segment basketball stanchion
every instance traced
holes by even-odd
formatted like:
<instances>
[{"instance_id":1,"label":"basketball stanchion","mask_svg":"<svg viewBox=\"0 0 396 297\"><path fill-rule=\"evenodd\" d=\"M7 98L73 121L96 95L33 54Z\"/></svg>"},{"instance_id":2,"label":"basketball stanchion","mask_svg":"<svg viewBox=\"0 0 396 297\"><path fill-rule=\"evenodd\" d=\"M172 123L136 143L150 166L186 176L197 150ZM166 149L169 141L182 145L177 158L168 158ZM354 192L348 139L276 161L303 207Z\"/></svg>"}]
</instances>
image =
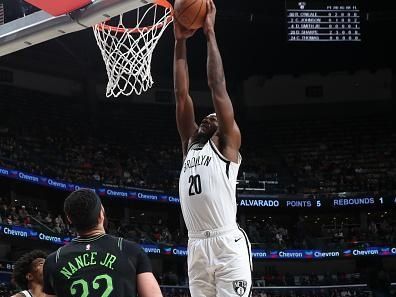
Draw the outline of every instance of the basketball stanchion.
<instances>
[{"instance_id":1,"label":"basketball stanchion","mask_svg":"<svg viewBox=\"0 0 396 297\"><path fill-rule=\"evenodd\" d=\"M153 52L160 38L167 27L172 21L172 7L170 3L165 0L156 0L155 3L146 5L138 8L126 14L122 14L117 17L94 26L93 30L105 64L108 78L108 82L106 90L106 97L135 94L139 95L153 85L153 81L151 73L151 63Z\"/></svg>"}]
</instances>

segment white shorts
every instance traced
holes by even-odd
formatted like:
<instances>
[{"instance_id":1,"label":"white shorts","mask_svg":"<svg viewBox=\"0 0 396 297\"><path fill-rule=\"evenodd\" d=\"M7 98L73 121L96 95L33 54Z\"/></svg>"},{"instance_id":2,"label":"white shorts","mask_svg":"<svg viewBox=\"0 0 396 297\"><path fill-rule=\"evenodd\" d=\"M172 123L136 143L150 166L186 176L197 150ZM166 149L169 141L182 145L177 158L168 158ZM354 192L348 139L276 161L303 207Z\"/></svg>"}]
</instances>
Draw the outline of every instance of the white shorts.
<instances>
[{"instance_id":1,"label":"white shorts","mask_svg":"<svg viewBox=\"0 0 396 297\"><path fill-rule=\"evenodd\" d=\"M251 246L246 234L241 228L233 226L234 227L196 232L189 232L188 251L188 267L189 285L191 297L223 297L227 296L240 297L247 297L251 295L252 277L252 267Z\"/></svg>"}]
</instances>

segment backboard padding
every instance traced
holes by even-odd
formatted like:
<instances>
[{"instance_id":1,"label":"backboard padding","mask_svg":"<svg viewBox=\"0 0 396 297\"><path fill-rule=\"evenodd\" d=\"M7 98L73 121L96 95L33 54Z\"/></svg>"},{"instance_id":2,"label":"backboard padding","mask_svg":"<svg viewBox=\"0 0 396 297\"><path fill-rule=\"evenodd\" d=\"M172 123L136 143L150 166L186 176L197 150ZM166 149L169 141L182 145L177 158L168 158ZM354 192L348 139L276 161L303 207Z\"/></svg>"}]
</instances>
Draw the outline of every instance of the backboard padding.
<instances>
[{"instance_id":1,"label":"backboard padding","mask_svg":"<svg viewBox=\"0 0 396 297\"><path fill-rule=\"evenodd\" d=\"M94 25L126 12L148 4L155 0L95 0L92 4L67 14L63 14L58 16L54 16L44 11L39 11L21 18L15 20L0 26L0 57L22 49L60 36L92 27Z\"/></svg>"},{"instance_id":2,"label":"backboard padding","mask_svg":"<svg viewBox=\"0 0 396 297\"><path fill-rule=\"evenodd\" d=\"M66 0L68 1L60 0L23 0L38 8L54 16L57 16L71 12L77 9L79 9L92 3L92 1L90 0Z\"/></svg>"}]
</instances>

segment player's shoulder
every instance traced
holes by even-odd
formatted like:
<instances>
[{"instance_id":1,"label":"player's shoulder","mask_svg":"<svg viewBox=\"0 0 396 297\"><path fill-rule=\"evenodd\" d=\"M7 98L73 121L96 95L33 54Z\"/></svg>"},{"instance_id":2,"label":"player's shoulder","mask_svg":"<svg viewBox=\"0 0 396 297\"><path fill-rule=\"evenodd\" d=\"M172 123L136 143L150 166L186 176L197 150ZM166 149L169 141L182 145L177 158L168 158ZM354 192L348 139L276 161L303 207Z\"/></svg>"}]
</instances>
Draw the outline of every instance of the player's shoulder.
<instances>
[{"instance_id":1,"label":"player's shoulder","mask_svg":"<svg viewBox=\"0 0 396 297\"><path fill-rule=\"evenodd\" d=\"M59 254L61 250L64 247L60 247L55 251L50 253L46 258L44 265L48 267L48 266L52 266L56 264L58 257L59 259Z\"/></svg>"},{"instance_id":2,"label":"player's shoulder","mask_svg":"<svg viewBox=\"0 0 396 297\"><path fill-rule=\"evenodd\" d=\"M122 247L129 250L130 251L134 251L139 252L143 250L141 246L137 243L133 241L122 238L120 238L121 240Z\"/></svg>"},{"instance_id":3,"label":"player's shoulder","mask_svg":"<svg viewBox=\"0 0 396 297\"><path fill-rule=\"evenodd\" d=\"M142 250L141 246L135 242L125 239L125 238L107 234L105 238L108 243L112 242L117 245L118 248L122 251L126 251L131 252L135 251L137 252L141 250Z\"/></svg>"},{"instance_id":4,"label":"player's shoulder","mask_svg":"<svg viewBox=\"0 0 396 297\"><path fill-rule=\"evenodd\" d=\"M55 260L57 253L59 253L59 250L63 247L61 247L56 250L47 255L46 260L47 261L51 261Z\"/></svg>"}]
</instances>

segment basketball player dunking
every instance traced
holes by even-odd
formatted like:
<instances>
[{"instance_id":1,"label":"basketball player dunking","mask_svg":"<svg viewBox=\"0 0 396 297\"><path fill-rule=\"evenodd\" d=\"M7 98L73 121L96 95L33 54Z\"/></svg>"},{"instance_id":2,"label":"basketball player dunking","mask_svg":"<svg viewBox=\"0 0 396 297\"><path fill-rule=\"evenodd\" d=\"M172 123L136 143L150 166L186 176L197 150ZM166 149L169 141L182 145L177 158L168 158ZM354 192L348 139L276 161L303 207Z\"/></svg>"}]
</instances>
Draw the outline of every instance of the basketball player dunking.
<instances>
[{"instance_id":1,"label":"basketball player dunking","mask_svg":"<svg viewBox=\"0 0 396 297\"><path fill-rule=\"evenodd\" d=\"M175 21L174 28L175 39L174 62L174 84L176 103L176 119L178 129L181 139L184 163L180 174L179 191L183 216L188 230L189 239L188 244L188 270L190 291L192 297L249 296L251 291L251 264L250 243L244 231L237 226L236 219L236 181L241 159L239 152L241 141L240 131L234 119L233 107L226 89L225 77L220 54L218 48L214 28L216 9L212 0L207 0L207 15L203 28L207 41L207 69L208 83L212 96L215 113L205 117L199 126L195 122L193 102L189 94L189 85L188 68L186 54L186 40L194 34L196 30L189 30L184 28Z\"/></svg>"}]
</instances>

